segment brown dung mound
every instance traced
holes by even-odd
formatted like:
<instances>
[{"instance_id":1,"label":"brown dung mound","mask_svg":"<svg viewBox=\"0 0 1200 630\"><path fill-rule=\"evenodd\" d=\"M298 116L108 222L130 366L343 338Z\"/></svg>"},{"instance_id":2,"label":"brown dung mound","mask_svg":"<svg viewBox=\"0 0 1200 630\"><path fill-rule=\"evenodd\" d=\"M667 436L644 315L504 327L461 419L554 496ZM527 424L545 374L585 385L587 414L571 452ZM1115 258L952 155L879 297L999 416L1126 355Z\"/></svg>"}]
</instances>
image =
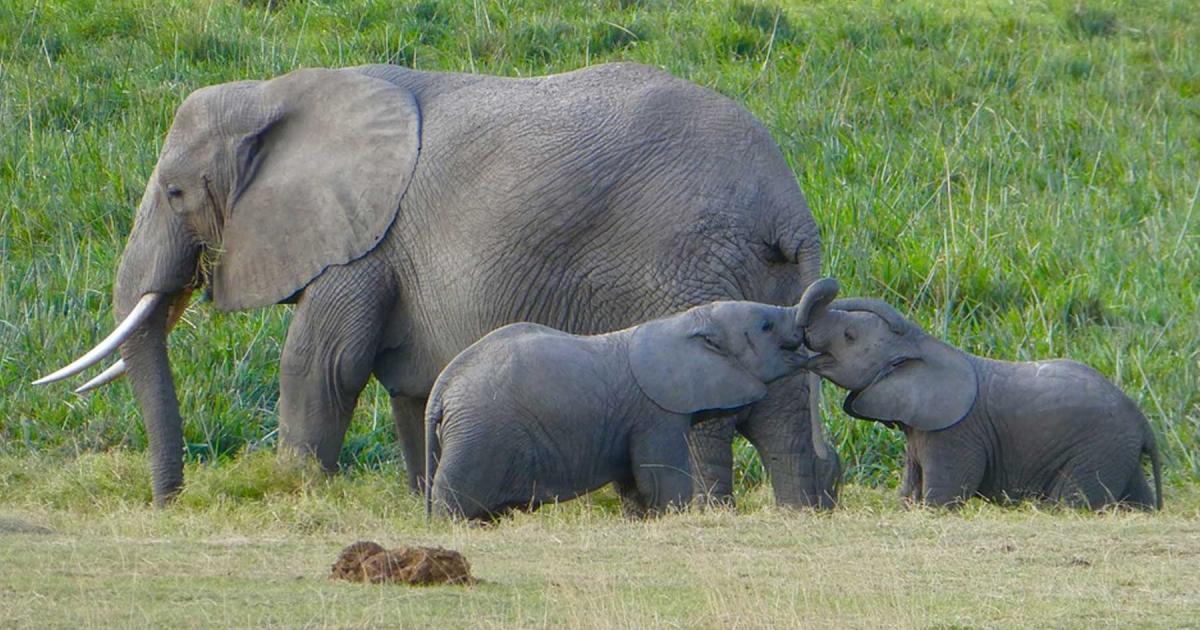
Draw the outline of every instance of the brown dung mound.
<instances>
[{"instance_id":1,"label":"brown dung mound","mask_svg":"<svg viewBox=\"0 0 1200 630\"><path fill-rule=\"evenodd\" d=\"M472 582L469 564L461 554L455 551L439 548L415 547L413 548L398 548L381 554L377 554L364 561L362 569L368 580L373 583L388 583L399 582L420 585L448 583L453 585Z\"/></svg>"},{"instance_id":2,"label":"brown dung mound","mask_svg":"<svg viewBox=\"0 0 1200 630\"><path fill-rule=\"evenodd\" d=\"M402 583L414 585L447 584L470 584L475 581L470 574L470 565L460 553L448 549L424 547L398 548L389 551L374 542L359 541L342 550L332 569L331 578L358 582L381 583Z\"/></svg>"},{"instance_id":3,"label":"brown dung mound","mask_svg":"<svg viewBox=\"0 0 1200 630\"><path fill-rule=\"evenodd\" d=\"M367 558L387 551L380 545L371 541L358 541L343 549L332 567L330 579L342 579L350 581L364 581L362 570L362 564Z\"/></svg>"}]
</instances>

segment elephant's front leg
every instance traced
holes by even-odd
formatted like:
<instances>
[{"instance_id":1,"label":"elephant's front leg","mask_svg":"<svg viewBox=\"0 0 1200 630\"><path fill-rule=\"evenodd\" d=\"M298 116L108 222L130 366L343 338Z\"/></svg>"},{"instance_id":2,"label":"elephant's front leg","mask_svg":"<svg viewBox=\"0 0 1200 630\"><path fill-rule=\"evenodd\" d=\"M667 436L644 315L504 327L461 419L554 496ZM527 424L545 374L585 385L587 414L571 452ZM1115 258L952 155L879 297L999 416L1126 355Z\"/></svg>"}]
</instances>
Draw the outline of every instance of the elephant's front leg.
<instances>
[{"instance_id":1,"label":"elephant's front leg","mask_svg":"<svg viewBox=\"0 0 1200 630\"><path fill-rule=\"evenodd\" d=\"M645 498L638 489L636 482L633 478L617 480L613 484L614 488L619 497L622 516L631 519L645 519L649 510L645 502Z\"/></svg>"},{"instance_id":2,"label":"elephant's front leg","mask_svg":"<svg viewBox=\"0 0 1200 630\"><path fill-rule=\"evenodd\" d=\"M687 436L694 478L694 494L705 503L730 506L734 505L733 488L733 458L731 446L735 432L736 416L728 413L706 415L692 426Z\"/></svg>"},{"instance_id":3,"label":"elephant's front leg","mask_svg":"<svg viewBox=\"0 0 1200 630\"><path fill-rule=\"evenodd\" d=\"M296 307L283 350L280 367L280 451L315 455L327 471L335 470L346 430L359 395L370 376L385 318L394 300L385 283L369 281L362 263L331 267L306 288Z\"/></svg>"},{"instance_id":4,"label":"elephant's front leg","mask_svg":"<svg viewBox=\"0 0 1200 630\"><path fill-rule=\"evenodd\" d=\"M986 456L981 452L960 445L956 448L930 448L922 450L922 458L917 462L921 471L921 497L926 504L939 507L959 507L978 492L986 471Z\"/></svg>"},{"instance_id":5,"label":"elephant's front leg","mask_svg":"<svg viewBox=\"0 0 1200 630\"><path fill-rule=\"evenodd\" d=\"M683 507L690 503L693 492L693 485L687 441L687 436L690 425L690 417L673 415L665 418L646 419L631 438L630 453L635 483L651 513L659 514L668 509Z\"/></svg>"},{"instance_id":6,"label":"elephant's front leg","mask_svg":"<svg viewBox=\"0 0 1200 630\"><path fill-rule=\"evenodd\" d=\"M756 448L770 477L777 504L782 506L831 508L835 505L841 476L840 463L836 450L825 439L822 425L819 417L813 413L815 405L810 405L809 391L812 386L807 372L799 372L791 376L779 379L769 384L767 397L754 404L747 418L738 428Z\"/></svg>"},{"instance_id":7,"label":"elephant's front leg","mask_svg":"<svg viewBox=\"0 0 1200 630\"><path fill-rule=\"evenodd\" d=\"M909 504L922 502L922 471L918 461L911 453L906 453L905 462L905 470L899 494Z\"/></svg>"}]
</instances>

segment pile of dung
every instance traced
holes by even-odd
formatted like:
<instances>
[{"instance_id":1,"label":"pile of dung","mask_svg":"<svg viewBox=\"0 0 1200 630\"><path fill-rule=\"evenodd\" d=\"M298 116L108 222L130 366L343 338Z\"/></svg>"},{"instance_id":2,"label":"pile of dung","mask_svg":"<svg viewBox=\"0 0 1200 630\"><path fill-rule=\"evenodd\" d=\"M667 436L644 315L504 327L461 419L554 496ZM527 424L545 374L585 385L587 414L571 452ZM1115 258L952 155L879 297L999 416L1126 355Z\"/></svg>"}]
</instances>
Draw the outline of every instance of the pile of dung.
<instances>
[{"instance_id":1,"label":"pile of dung","mask_svg":"<svg viewBox=\"0 0 1200 630\"><path fill-rule=\"evenodd\" d=\"M362 564L369 557L387 552L382 546L374 542L366 541L360 541L352 544L341 551L332 568L330 579L340 579L350 581L366 581L362 571Z\"/></svg>"},{"instance_id":2,"label":"pile of dung","mask_svg":"<svg viewBox=\"0 0 1200 630\"><path fill-rule=\"evenodd\" d=\"M472 584L475 580L470 574L470 565L459 552L438 547L403 547L387 550L375 542L359 541L343 549L332 567L330 578L358 582L375 583L401 583L413 585L450 584Z\"/></svg>"}]
</instances>

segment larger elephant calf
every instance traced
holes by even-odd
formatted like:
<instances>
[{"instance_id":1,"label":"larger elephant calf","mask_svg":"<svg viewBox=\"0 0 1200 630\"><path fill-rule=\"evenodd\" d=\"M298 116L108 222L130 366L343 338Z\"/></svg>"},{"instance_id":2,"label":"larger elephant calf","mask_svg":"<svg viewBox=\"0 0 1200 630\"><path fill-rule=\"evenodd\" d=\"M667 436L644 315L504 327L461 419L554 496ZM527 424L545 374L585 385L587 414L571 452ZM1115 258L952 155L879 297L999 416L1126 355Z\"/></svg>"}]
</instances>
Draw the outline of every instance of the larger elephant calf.
<instances>
[{"instance_id":1,"label":"larger elephant calf","mask_svg":"<svg viewBox=\"0 0 1200 630\"><path fill-rule=\"evenodd\" d=\"M568 500L614 481L626 507L657 512L689 503L694 485L685 437L701 411L739 409L767 396L766 384L796 371L804 358L795 352L802 344L795 309L745 302L718 302L612 333L592 336L572 335L536 324L513 324L494 331L465 350L449 364L436 381L427 411L427 515L435 505L450 515L487 520L512 509L535 509L544 502Z\"/></svg>"},{"instance_id":2,"label":"larger elephant calf","mask_svg":"<svg viewBox=\"0 0 1200 630\"><path fill-rule=\"evenodd\" d=\"M438 373L457 353L493 329L512 322L530 321L581 335L615 330L714 300L744 300L790 306L819 274L820 238L796 180L769 134L744 108L714 92L648 67L615 63L558 75L523 79L416 71L394 66L299 70L268 81L242 81L198 89L181 104L145 190L116 278L114 302L119 328L105 343L47 381L79 373L119 347L123 359L87 386L105 383L127 368L147 427L156 503L165 502L182 485L182 421L166 351L166 336L192 291L207 283L217 309L240 310L280 303L296 304L280 363L280 448L312 454L334 469L357 398L372 375L388 388L413 490L421 485L424 402ZM732 493L731 442L736 428L757 447L783 505L831 505L839 473L836 456L822 438L813 413L817 379L794 376L771 386L773 393L761 402L699 424L689 435L699 489L720 499Z\"/></svg>"}]
</instances>

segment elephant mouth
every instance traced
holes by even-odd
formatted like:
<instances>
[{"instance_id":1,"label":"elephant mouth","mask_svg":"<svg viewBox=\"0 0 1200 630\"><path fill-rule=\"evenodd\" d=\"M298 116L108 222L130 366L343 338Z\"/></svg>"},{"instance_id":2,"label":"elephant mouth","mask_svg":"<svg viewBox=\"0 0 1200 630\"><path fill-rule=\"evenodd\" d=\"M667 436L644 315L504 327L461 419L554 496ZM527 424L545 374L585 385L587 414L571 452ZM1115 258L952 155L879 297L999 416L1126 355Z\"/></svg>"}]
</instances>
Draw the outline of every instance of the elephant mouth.
<instances>
[{"instance_id":1,"label":"elephant mouth","mask_svg":"<svg viewBox=\"0 0 1200 630\"><path fill-rule=\"evenodd\" d=\"M191 282L187 289L192 291L203 288L202 301L212 301L213 296L212 279L214 269L218 261L218 253L212 247L204 246L197 259L196 268Z\"/></svg>"},{"instance_id":2,"label":"elephant mouth","mask_svg":"<svg viewBox=\"0 0 1200 630\"><path fill-rule=\"evenodd\" d=\"M781 347L781 349L785 351L783 356L786 362L789 367L804 369L806 368L809 357L806 356L795 350L791 350Z\"/></svg>"},{"instance_id":3,"label":"elephant mouth","mask_svg":"<svg viewBox=\"0 0 1200 630\"><path fill-rule=\"evenodd\" d=\"M799 357L800 368L811 371L822 369L828 366L833 361L833 357L827 353L819 352L814 352L806 356L798 353L795 356Z\"/></svg>"},{"instance_id":4,"label":"elephant mouth","mask_svg":"<svg viewBox=\"0 0 1200 630\"><path fill-rule=\"evenodd\" d=\"M853 394L859 393L868 389L889 376L902 365L912 359L909 357L895 357L878 370L868 383L867 385L855 391Z\"/></svg>"},{"instance_id":5,"label":"elephant mouth","mask_svg":"<svg viewBox=\"0 0 1200 630\"><path fill-rule=\"evenodd\" d=\"M908 357L898 357L893 359L878 370L868 383L864 386L850 392L843 401L843 410L849 415L856 418L870 420L876 420L878 419L864 417L857 414L852 411L852 405L855 400L860 394L886 378L907 361L912 360Z\"/></svg>"}]
</instances>

